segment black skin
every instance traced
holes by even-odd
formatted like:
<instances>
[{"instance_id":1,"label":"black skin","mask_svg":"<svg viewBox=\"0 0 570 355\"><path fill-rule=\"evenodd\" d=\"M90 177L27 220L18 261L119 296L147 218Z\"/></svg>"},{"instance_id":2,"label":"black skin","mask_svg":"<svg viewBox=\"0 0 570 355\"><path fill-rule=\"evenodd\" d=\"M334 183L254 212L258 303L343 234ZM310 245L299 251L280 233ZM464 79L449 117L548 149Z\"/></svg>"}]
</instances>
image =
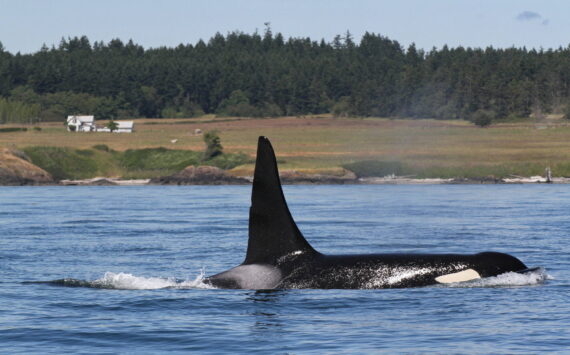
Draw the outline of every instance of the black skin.
<instances>
[{"instance_id":1,"label":"black skin","mask_svg":"<svg viewBox=\"0 0 570 355\"><path fill-rule=\"evenodd\" d=\"M450 254L382 254L360 255L324 255L319 253L311 255L288 256L271 266L278 268L282 275L280 282L273 288L284 289L309 288L314 289L372 289L418 287L437 284L436 277L454 273L469 269L477 271L481 277L496 276L506 272L520 272L528 268L516 258L507 254L492 252L486 252L472 255ZM217 275L205 280L211 285L222 288L242 288L238 284L229 279Z\"/></svg>"},{"instance_id":2,"label":"black skin","mask_svg":"<svg viewBox=\"0 0 570 355\"><path fill-rule=\"evenodd\" d=\"M469 269L477 271L481 277L495 276L506 272L525 270L526 266L517 259L507 254L490 252L471 255L449 254L383 254L361 255L325 255L321 254L296 261L284 263L278 267L285 276L278 287L283 288L353 289L376 288L398 288L426 286L436 284L436 277ZM406 277L401 276L405 273Z\"/></svg>"},{"instance_id":3,"label":"black skin","mask_svg":"<svg viewBox=\"0 0 570 355\"><path fill-rule=\"evenodd\" d=\"M298 229L288 209L280 183L275 155L268 139L260 136L258 146L257 157L252 190L252 204L250 209L249 238L246 258L240 266L208 278L204 281L219 288L278 288L283 289L298 288L340 289L390 288L415 287L437 284L436 277L472 269L482 277L494 276L507 272L521 272L528 269L521 261L511 255L494 252L486 252L472 255L452 254L382 254L360 255L324 255L313 249ZM267 279L262 275L271 275Z\"/></svg>"}]
</instances>

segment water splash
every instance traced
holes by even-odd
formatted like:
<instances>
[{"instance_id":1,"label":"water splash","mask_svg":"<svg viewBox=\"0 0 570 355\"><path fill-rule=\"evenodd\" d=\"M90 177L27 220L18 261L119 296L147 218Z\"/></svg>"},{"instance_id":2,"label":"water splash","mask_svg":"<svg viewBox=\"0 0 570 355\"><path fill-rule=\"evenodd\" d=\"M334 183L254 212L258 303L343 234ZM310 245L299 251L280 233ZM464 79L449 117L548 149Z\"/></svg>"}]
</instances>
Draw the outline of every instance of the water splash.
<instances>
[{"instance_id":1,"label":"water splash","mask_svg":"<svg viewBox=\"0 0 570 355\"><path fill-rule=\"evenodd\" d=\"M120 273L106 272L102 278L93 281L89 281L70 278L49 281L31 282L26 283L41 283L67 287L80 287L93 288L112 289L135 290L148 290L169 288L184 289L212 289L214 287L204 282L205 278L204 269L200 273L194 280L179 280L175 278L142 277L133 275L129 273Z\"/></svg>"},{"instance_id":2,"label":"water splash","mask_svg":"<svg viewBox=\"0 0 570 355\"><path fill-rule=\"evenodd\" d=\"M548 274L544 268L541 267L536 270L522 274L514 272L509 272L492 277L489 277L465 282L453 283L445 285L445 287L467 288L488 287L505 287L528 286L533 286L543 284L548 279L553 279L553 277Z\"/></svg>"},{"instance_id":3,"label":"water splash","mask_svg":"<svg viewBox=\"0 0 570 355\"><path fill-rule=\"evenodd\" d=\"M149 278L137 276L127 273L118 273L108 272L100 279L91 282L95 287L132 290L145 290L169 288L212 288L211 286L203 282L205 278L203 271L193 280L187 280L181 281L174 278L165 278L149 277Z\"/></svg>"}]
</instances>

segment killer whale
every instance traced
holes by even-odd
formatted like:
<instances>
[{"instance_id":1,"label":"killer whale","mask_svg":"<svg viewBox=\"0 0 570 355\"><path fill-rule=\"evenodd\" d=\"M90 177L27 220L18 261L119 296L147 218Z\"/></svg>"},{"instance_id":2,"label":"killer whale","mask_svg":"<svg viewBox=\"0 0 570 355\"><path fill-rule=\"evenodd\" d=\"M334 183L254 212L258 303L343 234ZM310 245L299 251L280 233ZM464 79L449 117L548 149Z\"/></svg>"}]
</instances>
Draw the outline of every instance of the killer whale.
<instances>
[{"instance_id":1,"label":"killer whale","mask_svg":"<svg viewBox=\"0 0 570 355\"><path fill-rule=\"evenodd\" d=\"M302 288L325 289L370 289L416 287L445 283L459 282L493 276L508 272L525 272L535 269L530 269L518 259L510 255L496 252L484 252L476 254L382 254L358 255L325 255L317 251L308 243L297 226L288 208L281 186L275 154L268 138L261 136L258 141L257 155L253 181L249 222L249 237L245 261L240 265L215 275L205 278L206 283L219 288L242 289L287 289Z\"/></svg>"}]
</instances>

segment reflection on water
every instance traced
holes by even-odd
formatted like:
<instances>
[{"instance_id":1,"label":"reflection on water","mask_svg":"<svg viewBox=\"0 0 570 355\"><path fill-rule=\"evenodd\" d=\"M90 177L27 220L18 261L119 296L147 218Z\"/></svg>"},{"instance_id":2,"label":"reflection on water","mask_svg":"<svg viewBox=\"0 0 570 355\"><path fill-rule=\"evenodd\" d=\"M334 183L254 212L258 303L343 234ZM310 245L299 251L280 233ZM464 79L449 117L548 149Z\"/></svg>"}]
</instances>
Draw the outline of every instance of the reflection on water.
<instances>
[{"instance_id":1,"label":"reflection on water","mask_svg":"<svg viewBox=\"0 0 570 355\"><path fill-rule=\"evenodd\" d=\"M273 303L284 295L288 292L288 290L278 289L270 289L266 290L256 290L251 292L246 299L254 302L271 302Z\"/></svg>"},{"instance_id":2,"label":"reflection on water","mask_svg":"<svg viewBox=\"0 0 570 355\"><path fill-rule=\"evenodd\" d=\"M257 290L247 294L246 300L250 302L252 307L249 309L248 314L252 316L254 323L251 328L253 336L267 336L269 332L273 336L278 335L273 331L284 326L278 311L281 307L281 301L286 294L288 290Z\"/></svg>"}]
</instances>

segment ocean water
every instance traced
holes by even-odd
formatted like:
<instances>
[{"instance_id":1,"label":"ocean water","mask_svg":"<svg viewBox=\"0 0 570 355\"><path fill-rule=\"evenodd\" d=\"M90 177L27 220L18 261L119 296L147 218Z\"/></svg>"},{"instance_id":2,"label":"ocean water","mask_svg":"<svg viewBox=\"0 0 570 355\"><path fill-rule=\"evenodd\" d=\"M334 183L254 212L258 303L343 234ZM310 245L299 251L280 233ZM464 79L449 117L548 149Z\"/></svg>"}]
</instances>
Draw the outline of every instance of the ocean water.
<instances>
[{"instance_id":1,"label":"ocean water","mask_svg":"<svg viewBox=\"0 0 570 355\"><path fill-rule=\"evenodd\" d=\"M464 283L419 288L378 290L280 290L268 291L212 289L203 283L202 278L240 264L245 256L250 188L246 186L42 187L0 187L0 354L119 353L311 353L521 353L570 352L570 185L441 185L419 186L378 185L374 186L284 186L291 211L308 241L322 253L470 253L496 251L512 254L537 271L527 275L511 274Z\"/></svg>"}]
</instances>

